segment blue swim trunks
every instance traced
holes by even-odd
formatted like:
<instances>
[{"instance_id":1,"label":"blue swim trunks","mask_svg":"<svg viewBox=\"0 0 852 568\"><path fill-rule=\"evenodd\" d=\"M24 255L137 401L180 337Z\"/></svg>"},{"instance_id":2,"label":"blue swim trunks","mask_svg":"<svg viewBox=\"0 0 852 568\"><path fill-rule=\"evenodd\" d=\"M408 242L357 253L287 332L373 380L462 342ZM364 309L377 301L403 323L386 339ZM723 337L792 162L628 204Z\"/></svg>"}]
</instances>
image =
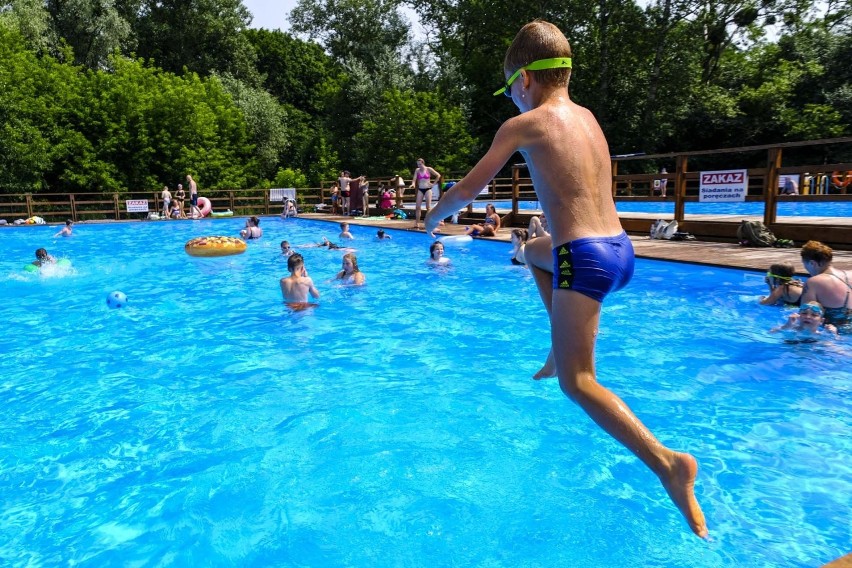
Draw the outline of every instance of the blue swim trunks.
<instances>
[{"instance_id":1,"label":"blue swim trunks","mask_svg":"<svg viewBox=\"0 0 852 568\"><path fill-rule=\"evenodd\" d=\"M570 289L602 302L605 296L622 288L630 281L634 271L634 253L632 245L626 233L622 232L619 236L607 237L592 237L578 239L553 248L554 266L553 289Z\"/></svg>"}]
</instances>

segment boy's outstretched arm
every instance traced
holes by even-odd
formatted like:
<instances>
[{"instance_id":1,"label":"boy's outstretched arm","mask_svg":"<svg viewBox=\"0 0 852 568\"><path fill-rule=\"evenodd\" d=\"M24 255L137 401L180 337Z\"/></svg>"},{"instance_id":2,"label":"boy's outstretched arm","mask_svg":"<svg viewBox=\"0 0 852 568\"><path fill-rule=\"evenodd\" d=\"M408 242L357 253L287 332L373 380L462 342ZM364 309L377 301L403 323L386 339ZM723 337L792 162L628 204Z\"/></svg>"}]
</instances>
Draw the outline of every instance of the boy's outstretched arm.
<instances>
[{"instance_id":1,"label":"boy's outstretched arm","mask_svg":"<svg viewBox=\"0 0 852 568\"><path fill-rule=\"evenodd\" d=\"M434 236L434 231L443 219L450 216L473 201L485 185L489 183L505 164L518 148L517 122L519 117L515 117L505 122L497 132L491 146L487 152L463 179L458 182L446 193L442 197L426 216L424 222L426 233Z\"/></svg>"}]
</instances>

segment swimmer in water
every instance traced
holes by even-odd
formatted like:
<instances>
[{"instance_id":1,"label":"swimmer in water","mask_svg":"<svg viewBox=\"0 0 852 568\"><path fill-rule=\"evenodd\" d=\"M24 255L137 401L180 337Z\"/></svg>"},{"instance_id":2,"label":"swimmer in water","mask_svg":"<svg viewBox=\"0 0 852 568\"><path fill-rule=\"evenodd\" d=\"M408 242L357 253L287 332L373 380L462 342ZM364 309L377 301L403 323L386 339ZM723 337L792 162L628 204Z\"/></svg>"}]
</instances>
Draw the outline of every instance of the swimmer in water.
<instances>
[{"instance_id":1,"label":"swimmer in water","mask_svg":"<svg viewBox=\"0 0 852 568\"><path fill-rule=\"evenodd\" d=\"M290 246L289 241L285 240L280 243L281 250L281 254L287 257L291 256L296 253Z\"/></svg>"},{"instance_id":2,"label":"swimmer in water","mask_svg":"<svg viewBox=\"0 0 852 568\"><path fill-rule=\"evenodd\" d=\"M348 222L341 222L340 227L341 231L338 237L342 239L347 239L354 240L354 237L350 231L350 226Z\"/></svg>"},{"instance_id":3,"label":"swimmer in water","mask_svg":"<svg viewBox=\"0 0 852 568\"><path fill-rule=\"evenodd\" d=\"M434 265L445 265L450 263L450 259L444 256L444 244L440 241L435 241L430 246L430 257L427 261L427 264Z\"/></svg>"},{"instance_id":4,"label":"swimmer in water","mask_svg":"<svg viewBox=\"0 0 852 568\"><path fill-rule=\"evenodd\" d=\"M837 330L835 326L831 324L824 325L824 309L819 302L811 301L802 306L797 313L792 313L785 324L774 328L769 331L772 333L776 333L780 331L795 331L798 339L803 340L809 338L813 341L817 340L818 336L825 335L833 338L837 338Z\"/></svg>"},{"instance_id":5,"label":"swimmer in water","mask_svg":"<svg viewBox=\"0 0 852 568\"><path fill-rule=\"evenodd\" d=\"M72 220L67 220L64 227L58 232L53 236L56 237L60 236L67 237L72 236L72 232L73 222Z\"/></svg>"},{"instance_id":6,"label":"swimmer in water","mask_svg":"<svg viewBox=\"0 0 852 568\"><path fill-rule=\"evenodd\" d=\"M335 279L340 280L345 284L359 286L365 284L365 276L359 269L356 256L352 253L348 253L343 256L342 263L342 270L336 275Z\"/></svg>"},{"instance_id":7,"label":"swimmer in water","mask_svg":"<svg viewBox=\"0 0 852 568\"><path fill-rule=\"evenodd\" d=\"M308 295L315 299L319 299L320 295L312 280L308 275L302 255L298 253L293 253L288 259L288 268L290 275L280 279L280 285L283 298L285 303L291 308L296 310L300 310L315 306L318 304L308 302Z\"/></svg>"},{"instance_id":8,"label":"swimmer in water","mask_svg":"<svg viewBox=\"0 0 852 568\"><path fill-rule=\"evenodd\" d=\"M56 263L56 259L51 255L44 248L40 248L35 251L36 260L31 263L34 265L40 267Z\"/></svg>"}]
</instances>

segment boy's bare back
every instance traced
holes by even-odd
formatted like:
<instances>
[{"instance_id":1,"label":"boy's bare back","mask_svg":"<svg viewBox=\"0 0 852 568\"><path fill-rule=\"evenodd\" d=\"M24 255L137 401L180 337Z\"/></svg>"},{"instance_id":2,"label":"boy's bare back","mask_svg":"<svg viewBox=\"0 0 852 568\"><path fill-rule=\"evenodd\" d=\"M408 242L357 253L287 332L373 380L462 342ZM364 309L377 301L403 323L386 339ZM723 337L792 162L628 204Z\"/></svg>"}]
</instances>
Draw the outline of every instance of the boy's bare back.
<instances>
[{"instance_id":1,"label":"boy's bare back","mask_svg":"<svg viewBox=\"0 0 852 568\"><path fill-rule=\"evenodd\" d=\"M303 303L308 301L309 294L315 298L319 298L319 293L316 289L312 280L310 277L290 274L292 275L280 279L280 284L283 297L286 303Z\"/></svg>"},{"instance_id":2,"label":"boy's bare back","mask_svg":"<svg viewBox=\"0 0 852 568\"><path fill-rule=\"evenodd\" d=\"M610 236L619 234L622 230L611 192L611 166L607 142L595 118L589 110L570 101L566 88L550 94L541 105L507 121L500 130L506 129L509 136L516 140L516 148L524 155L537 194L550 223L553 243L562 243L589 236Z\"/></svg>"}]
</instances>

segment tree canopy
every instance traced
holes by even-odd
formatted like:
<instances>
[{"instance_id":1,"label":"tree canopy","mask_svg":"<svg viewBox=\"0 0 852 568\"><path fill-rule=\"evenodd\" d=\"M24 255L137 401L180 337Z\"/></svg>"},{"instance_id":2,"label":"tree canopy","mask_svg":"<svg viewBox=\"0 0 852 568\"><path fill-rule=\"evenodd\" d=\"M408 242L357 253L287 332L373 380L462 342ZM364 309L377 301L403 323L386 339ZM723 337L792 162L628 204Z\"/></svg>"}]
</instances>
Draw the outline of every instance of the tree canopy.
<instances>
[{"instance_id":1,"label":"tree canopy","mask_svg":"<svg viewBox=\"0 0 852 568\"><path fill-rule=\"evenodd\" d=\"M502 58L521 23L539 18L555 22L570 40L575 57L569 93L598 117L614 153L691 150L852 135L852 6L837 0L815 3L792 0L654 0L643 2L613 0L516 3L505 0L410 0L404 5L398 0L300 0L290 15L292 33L248 28L252 17L240 0L11 0L0 5L0 192L139 190L174 185L189 172L205 187L261 187L283 182L316 185L342 168L377 176L408 172L417 156L443 171L465 171L485 149L499 125L518 111L505 98L491 96L503 79Z\"/></svg>"}]
</instances>

